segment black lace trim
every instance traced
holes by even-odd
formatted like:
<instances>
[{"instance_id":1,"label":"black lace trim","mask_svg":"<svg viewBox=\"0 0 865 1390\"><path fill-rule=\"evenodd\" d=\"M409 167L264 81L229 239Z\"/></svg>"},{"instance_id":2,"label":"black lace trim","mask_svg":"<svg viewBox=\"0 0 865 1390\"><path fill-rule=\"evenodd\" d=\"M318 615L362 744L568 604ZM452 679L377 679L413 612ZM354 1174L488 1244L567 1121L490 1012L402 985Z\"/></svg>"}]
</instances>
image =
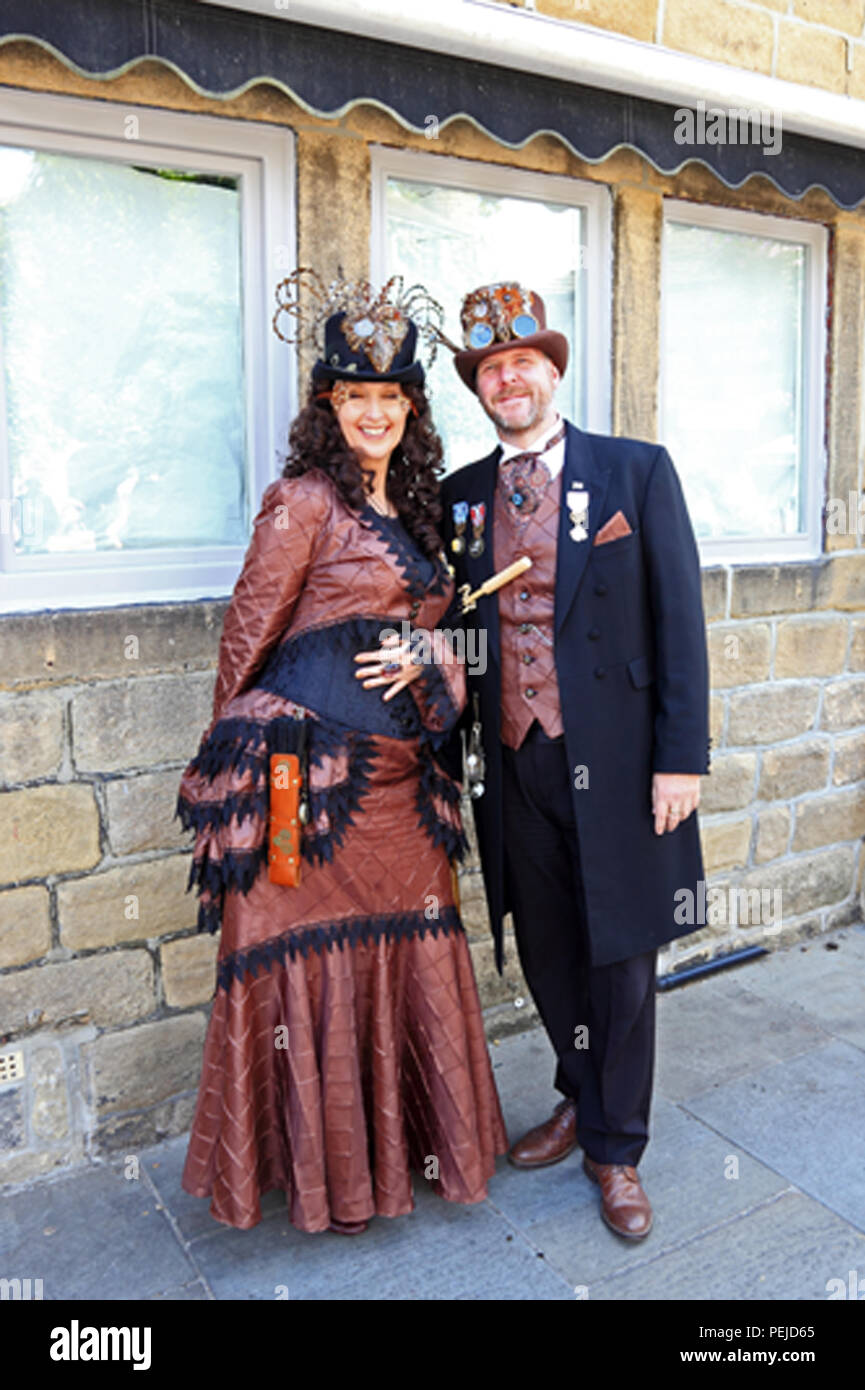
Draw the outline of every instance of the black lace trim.
<instances>
[{"instance_id":1,"label":"black lace trim","mask_svg":"<svg viewBox=\"0 0 865 1390\"><path fill-rule=\"evenodd\" d=\"M223 801L190 803L179 793L174 814L185 830L217 829L229 822L233 813L242 812L242 818L258 813L265 823L262 844L248 850L226 850L219 858L211 859L206 847L202 856L192 858L186 892L194 887L207 899L199 904L197 930L214 933L220 927L226 891L248 894L267 860L267 818L269 807L269 761L271 753L300 751L301 726L307 722L309 764L319 767L324 757L347 755L348 776L340 783L310 792L311 823L301 836L301 854L308 863L332 862L334 844L342 845L346 831L368 790L372 763L378 754L372 738L328 720L309 718L306 722L286 715L269 720L229 719L218 722L190 766L211 782L228 768L252 768L262 785L252 792L229 794ZM315 831L315 821L325 811L330 823L327 831Z\"/></svg>"},{"instance_id":2,"label":"black lace trim","mask_svg":"<svg viewBox=\"0 0 865 1390\"><path fill-rule=\"evenodd\" d=\"M299 954L306 958L311 950L319 954L326 949L353 947L360 942L397 941L416 936L423 938L428 932L435 937L440 933L447 935L464 930L455 906L446 905L437 918L428 919L421 911L344 919L338 922L300 928L233 954L219 962L217 973L217 988L229 990L234 979L242 982L250 975L256 979L260 970L268 972L276 965L284 963L287 956L292 962Z\"/></svg>"},{"instance_id":3,"label":"black lace trim","mask_svg":"<svg viewBox=\"0 0 865 1390\"><path fill-rule=\"evenodd\" d=\"M399 519L383 517L367 502L363 510L363 515L384 543L387 551L391 554L404 577L406 590L412 599L421 600L428 595L442 595L451 576L439 557L423 556ZM423 561L433 566L432 578L425 582L423 578ZM388 525L389 520L398 524Z\"/></svg>"},{"instance_id":4,"label":"black lace trim","mask_svg":"<svg viewBox=\"0 0 865 1390\"><path fill-rule=\"evenodd\" d=\"M459 716L459 712L452 698L446 682L438 666L431 662L424 665L416 684L421 685L425 700L424 711L425 719L442 726L440 730L424 730L426 734L438 744L445 739Z\"/></svg>"},{"instance_id":5,"label":"black lace trim","mask_svg":"<svg viewBox=\"0 0 865 1390\"><path fill-rule=\"evenodd\" d=\"M457 785L438 769L433 759L433 751L438 741L435 737L424 734L419 741L420 773L416 803L420 823L436 847L442 846L449 858L462 862L469 848L468 841L461 824L455 826L439 817L432 797L437 797L452 806L459 806L461 793Z\"/></svg>"}]
</instances>

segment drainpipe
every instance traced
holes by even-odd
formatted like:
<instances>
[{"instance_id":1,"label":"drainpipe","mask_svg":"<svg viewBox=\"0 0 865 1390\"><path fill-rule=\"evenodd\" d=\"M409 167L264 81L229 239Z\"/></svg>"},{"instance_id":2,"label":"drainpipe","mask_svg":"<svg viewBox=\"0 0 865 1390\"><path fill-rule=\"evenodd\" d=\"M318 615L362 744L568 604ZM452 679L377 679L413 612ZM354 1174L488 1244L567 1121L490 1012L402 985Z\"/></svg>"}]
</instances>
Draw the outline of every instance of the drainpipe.
<instances>
[{"instance_id":1,"label":"drainpipe","mask_svg":"<svg viewBox=\"0 0 865 1390\"><path fill-rule=\"evenodd\" d=\"M665 992L689 982L743 963L769 953L765 946L751 946L685 969L660 976L656 982L656 991Z\"/></svg>"}]
</instances>

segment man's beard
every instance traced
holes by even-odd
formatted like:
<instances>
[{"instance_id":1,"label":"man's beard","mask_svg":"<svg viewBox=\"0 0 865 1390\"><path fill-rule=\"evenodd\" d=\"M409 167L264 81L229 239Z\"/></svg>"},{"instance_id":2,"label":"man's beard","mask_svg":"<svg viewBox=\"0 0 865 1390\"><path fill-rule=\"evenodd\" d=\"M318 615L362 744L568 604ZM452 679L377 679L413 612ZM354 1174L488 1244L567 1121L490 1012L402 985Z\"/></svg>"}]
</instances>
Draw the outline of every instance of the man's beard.
<instances>
[{"instance_id":1,"label":"man's beard","mask_svg":"<svg viewBox=\"0 0 865 1390\"><path fill-rule=\"evenodd\" d=\"M499 430L504 434L521 434L533 428L542 417L546 409L547 402L527 396L523 398L531 402L532 408L529 418L518 424L500 415L493 404L485 406L488 415Z\"/></svg>"}]
</instances>

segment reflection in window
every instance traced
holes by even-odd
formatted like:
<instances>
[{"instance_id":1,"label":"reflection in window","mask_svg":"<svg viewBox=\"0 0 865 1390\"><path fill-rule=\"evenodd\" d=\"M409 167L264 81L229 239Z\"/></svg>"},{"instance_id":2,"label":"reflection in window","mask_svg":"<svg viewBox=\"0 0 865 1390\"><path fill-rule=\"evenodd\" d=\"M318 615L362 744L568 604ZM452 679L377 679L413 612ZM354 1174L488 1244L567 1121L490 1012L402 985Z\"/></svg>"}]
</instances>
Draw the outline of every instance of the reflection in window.
<instances>
[{"instance_id":1,"label":"reflection in window","mask_svg":"<svg viewBox=\"0 0 865 1390\"><path fill-rule=\"evenodd\" d=\"M388 177L386 200L387 274L401 273L407 285L420 281L445 308L444 332L456 343L463 345L458 312L464 295L482 284L511 279L538 293L545 302L548 327L564 332L571 346L571 359L556 398L560 412L580 426L585 424L585 297L580 268L584 213L580 207L491 194ZM450 350L440 347L428 381L435 423L443 438L448 472L489 453L496 442L494 428L456 374Z\"/></svg>"},{"instance_id":2,"label":"reflection in window","mask_svg":"<svg viewBox=\"0 0 865 1390\"><path fill-rule=\"evenodd\" d=\"M695 531L700 538L779 537L795 535L804 529L803 388L808 247L800 243L671 221L665 227L663 354L662 375L664 386L662 437L680 473Z\"/></svg>"},{"instance_id":3,"label":"reflection in window","mask_svg":"<svg viewBox=\"0 0 865 1390\"><path fill-rule=\"evenodd\" d=\"M240 188L238 179L0 146L0 343L6 407L6 444L16 522L14 543L17 554L125 551L146 548L245 543L245 420L241 310Z\"/></svg>"}]
</instances>

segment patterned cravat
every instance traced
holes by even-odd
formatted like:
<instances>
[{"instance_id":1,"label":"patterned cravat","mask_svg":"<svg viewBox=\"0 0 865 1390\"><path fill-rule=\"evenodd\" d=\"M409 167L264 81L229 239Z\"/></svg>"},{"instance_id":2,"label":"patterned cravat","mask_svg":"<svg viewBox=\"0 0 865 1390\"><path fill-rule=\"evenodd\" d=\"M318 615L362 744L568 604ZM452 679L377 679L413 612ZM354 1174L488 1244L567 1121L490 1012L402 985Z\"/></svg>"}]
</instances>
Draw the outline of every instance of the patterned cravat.
<instances>
[{"instance_id":1,"label":"patterned cravat","mask_svg":"<svg viewBox=\"0 0 865 1390\"><path fill-rule=\"evenodd\" d=\"M499 481L513 516L525 518L537 509L551 476L548 468L541 456L565 437L565 426L563 421L559 431L549 439L541 450L522 452L499 464Z\"/></svg>"}]
</instances>

